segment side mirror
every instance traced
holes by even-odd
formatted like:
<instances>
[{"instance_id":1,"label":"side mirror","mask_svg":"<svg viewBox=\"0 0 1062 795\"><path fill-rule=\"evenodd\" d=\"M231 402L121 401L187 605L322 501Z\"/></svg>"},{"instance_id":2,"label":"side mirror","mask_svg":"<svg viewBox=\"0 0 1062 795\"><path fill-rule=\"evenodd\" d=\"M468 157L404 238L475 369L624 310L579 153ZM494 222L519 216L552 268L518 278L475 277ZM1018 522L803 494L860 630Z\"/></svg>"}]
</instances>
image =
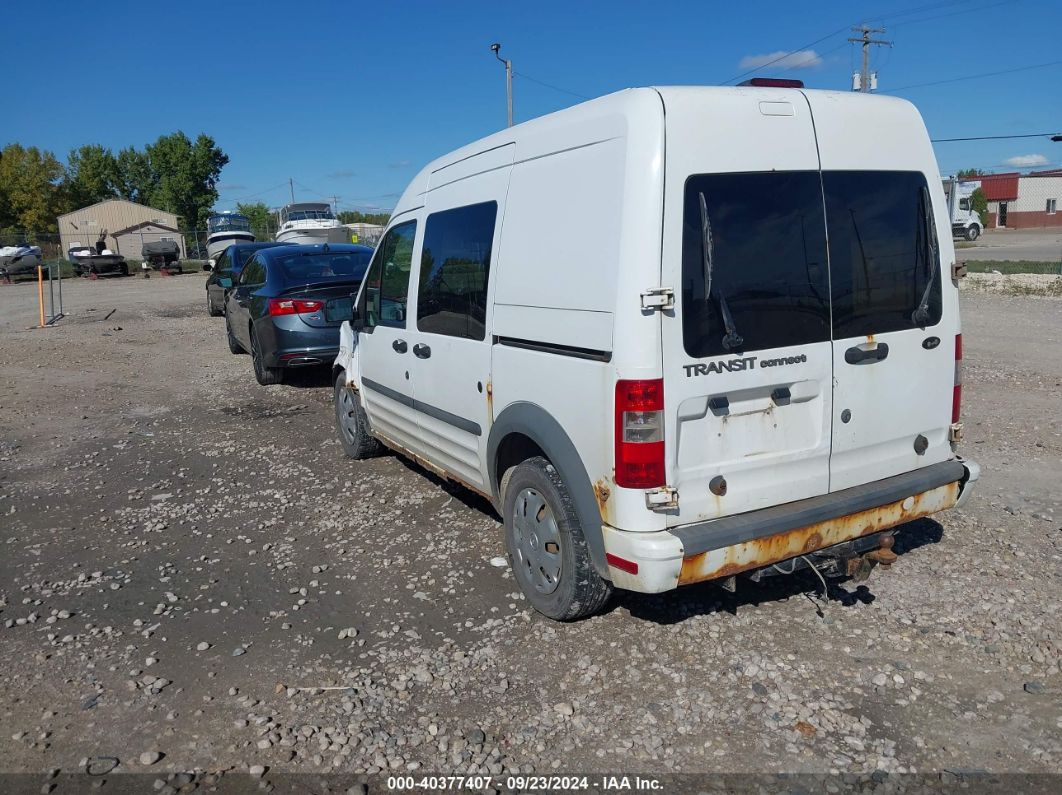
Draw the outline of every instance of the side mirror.
<instances>
[{"instance_id":1,"label":"side mirror","mask_svg":"<svg viewBox=\"0 0 1062 795\"><path fill-rule=\"evenodd\" d=\"M228 277L220 277L218 280L219 285L223 288L227 290L232 288L233 284L233 280Z\"/></svg>"},{"instance_id":2,"label":"side mirror","mask_svg":"<svg viewBox=\"0 0 1062 795\"><path fill-rule=\"evenodd\" d=\"M203 266L202 271L212 271L215 264L215 260L209 259Z\"/></svg>"}]
</instances>

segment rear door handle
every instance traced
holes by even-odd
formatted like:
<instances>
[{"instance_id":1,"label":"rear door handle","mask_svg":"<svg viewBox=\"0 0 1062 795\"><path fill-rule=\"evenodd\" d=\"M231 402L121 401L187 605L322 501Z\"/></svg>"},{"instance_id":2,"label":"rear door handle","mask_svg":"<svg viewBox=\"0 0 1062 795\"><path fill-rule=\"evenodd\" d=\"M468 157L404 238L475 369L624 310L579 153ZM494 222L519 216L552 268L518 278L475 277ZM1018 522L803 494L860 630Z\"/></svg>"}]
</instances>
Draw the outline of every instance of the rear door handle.
<instances>
[{"instance_id":1,"label":"rear door handle","mask_svg":"<svg viewBox=\"0 0 1062 795\"><path fill-rule=\"evenodd\" d=\"M850 364L856 364L871 363L884 360L888 356L889 348L887 344L883 343L878 343L875 348L865 349L858 346L853 346L846 350L845 355L845 361Z\"/></svg>"},{"instance_id":2,"label":"rear door handle","mask_svg":"<svg viewBox=\"0 0 1062 795\"><path fill-rule=\"evenodd\" d=\"M392 348L398 353L405 353L407 350L407 343L403 340L397 339L392 342Z\"/></svg>"},{"instance_id":3,"label":"rear door handle","mask_svg":"<svg viewBox=\"0 0 1062 795\"><path fill-rule=\"evenodd\" d=\"M413 352L416 357L423 359L430 358L431 350L429 346L422 344L417 344L413 346Z\"/></svg>"}]
</instances>

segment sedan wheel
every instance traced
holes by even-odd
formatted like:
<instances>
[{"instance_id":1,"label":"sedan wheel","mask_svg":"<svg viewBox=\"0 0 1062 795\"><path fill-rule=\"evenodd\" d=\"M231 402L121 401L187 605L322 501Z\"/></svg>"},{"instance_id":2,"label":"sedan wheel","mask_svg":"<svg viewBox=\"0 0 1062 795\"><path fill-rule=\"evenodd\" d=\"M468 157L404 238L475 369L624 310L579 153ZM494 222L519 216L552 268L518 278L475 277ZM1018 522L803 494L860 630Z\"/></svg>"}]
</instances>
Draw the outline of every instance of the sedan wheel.
<instances>
[{"instance_id":1,"label":"sedan wheel","mask_svg":"<svg viewBox=\"0 0 1062 795\"><path fill-rule=\"evenodd\" d=\"M272 385L281 383L283 375L283 368L276 368L267 366L264 362L264 355L262 351L258 336L253 327L250 332L251 338L251 352L254 371L256 379L260 385Z\"/></svg>"}]
</instances>

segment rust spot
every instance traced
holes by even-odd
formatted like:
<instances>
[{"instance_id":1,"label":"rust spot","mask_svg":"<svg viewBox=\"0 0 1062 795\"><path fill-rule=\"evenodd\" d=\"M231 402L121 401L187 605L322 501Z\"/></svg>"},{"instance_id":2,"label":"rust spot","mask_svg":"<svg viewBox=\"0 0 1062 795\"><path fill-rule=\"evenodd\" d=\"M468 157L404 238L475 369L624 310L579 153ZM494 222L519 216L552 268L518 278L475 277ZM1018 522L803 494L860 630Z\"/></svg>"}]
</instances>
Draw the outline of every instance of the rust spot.
<instances>
[{"instance_id":1,"label":"rust spot","mask_svg":"<svg viewBox=\"0 0 1062 795\"><path fill-rule=\"evenodd\" d=\"M462 479L456 475L438 466L378 432L374 432L374 436L387 447L414 461L419 465L440 477L444 479L458 484L484 497L489 501L493 502L493 497L486 492Z\"/></svg>"},{"instance_id":2,"label":"rust spot","mask_svg":"<svg viewBox=\"0 0 1062 795\"><path fill-rule=\"evenodd\" d=\"M611 488L606 478L601 478L593 483L593 490L602 520L606 523L610 523L610 512L607 504L611 494Z\"/></svg>"},{"instance_id":3,"label":"rust spot","mask_svg":"<svg viewBox=\"0 0 1062 795\"><path fill-rule=\"evenodd\" d=\"M678 584L686 584L725 577L755 569L863 536L872 534L937 512L953 506L958 498L958 483L956 482L872 509L719 549L693 555L683 559ZM881 546L887 549L885 541Z\"/></svg>"},{"instance_id":4,"label":"rust spot","mask_svg":"<svg viewBox=\"0 0 1062 795\"><path fill-rule=\"evenodd\" d=\"M492 381L488 380L485 385L485 389L487 405L487 412L490 422L493 423L494 416L493 415L493 392Z\"/></svg>"}]
</instances>

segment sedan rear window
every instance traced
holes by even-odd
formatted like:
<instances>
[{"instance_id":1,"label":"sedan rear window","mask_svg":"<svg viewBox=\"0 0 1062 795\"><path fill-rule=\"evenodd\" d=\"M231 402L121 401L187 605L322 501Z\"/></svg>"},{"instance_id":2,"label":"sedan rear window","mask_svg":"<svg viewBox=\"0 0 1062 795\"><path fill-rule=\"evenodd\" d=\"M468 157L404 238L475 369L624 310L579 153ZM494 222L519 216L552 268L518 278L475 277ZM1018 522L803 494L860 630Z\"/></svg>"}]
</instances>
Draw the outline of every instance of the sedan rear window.
<instances>
[{"instance_id":1,"label":"sedan rear window","mask_svg":"<svg viewBox=\"0 0 1062 795\"><path fill-rule=\"evenodd\" d=\"M371 256L371 252L355 251L308 255L297 255L278 258L277 263L287 283L309 283L329 281L359 280L363 278Z\"/></svg>"}]
</instances>

